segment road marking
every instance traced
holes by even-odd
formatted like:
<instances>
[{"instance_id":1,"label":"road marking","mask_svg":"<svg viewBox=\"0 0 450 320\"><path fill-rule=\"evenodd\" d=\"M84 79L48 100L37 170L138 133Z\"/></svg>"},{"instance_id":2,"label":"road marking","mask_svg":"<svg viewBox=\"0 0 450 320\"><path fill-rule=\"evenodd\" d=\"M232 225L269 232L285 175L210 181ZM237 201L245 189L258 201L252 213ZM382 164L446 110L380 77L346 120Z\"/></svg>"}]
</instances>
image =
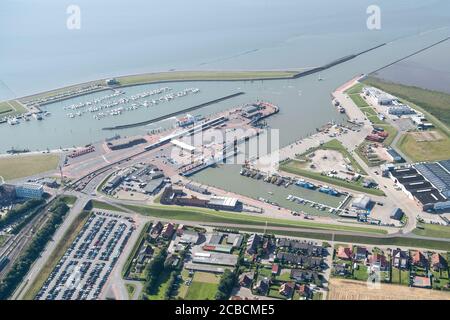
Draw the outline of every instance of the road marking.
<instances>
[{"instance_id":1,"label":"road marking","mask_svg":"<svg viewBox=\"0 0 450 320\"><path fill-rule=\"evenodd\" d=\"M106 163L110 164L111 162L110 161L106 159L105 155L102 155L102 157Z\"/></svg>"}]
</instances>

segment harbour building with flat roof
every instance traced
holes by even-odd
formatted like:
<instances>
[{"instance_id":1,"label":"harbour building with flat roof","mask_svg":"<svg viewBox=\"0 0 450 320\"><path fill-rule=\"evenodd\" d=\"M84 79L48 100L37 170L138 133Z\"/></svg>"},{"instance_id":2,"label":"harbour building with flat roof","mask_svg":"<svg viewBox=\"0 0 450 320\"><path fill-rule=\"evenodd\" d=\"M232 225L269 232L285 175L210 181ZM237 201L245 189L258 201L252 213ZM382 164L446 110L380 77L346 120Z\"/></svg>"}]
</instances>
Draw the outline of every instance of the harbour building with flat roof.
<instances>
[{"instance_id":1,"label":"harbour building with flat roof","mask_svg":"<svg viewBox=\"0 0 450 320\"><path fill-rule=\"evenodd\" d=\"M44 191L43 185L42 184L32 183L24 183L24 184L16 186L16 196L20 198L35 199L41 199L43 195Z\"/></svg>"}]
</instances>

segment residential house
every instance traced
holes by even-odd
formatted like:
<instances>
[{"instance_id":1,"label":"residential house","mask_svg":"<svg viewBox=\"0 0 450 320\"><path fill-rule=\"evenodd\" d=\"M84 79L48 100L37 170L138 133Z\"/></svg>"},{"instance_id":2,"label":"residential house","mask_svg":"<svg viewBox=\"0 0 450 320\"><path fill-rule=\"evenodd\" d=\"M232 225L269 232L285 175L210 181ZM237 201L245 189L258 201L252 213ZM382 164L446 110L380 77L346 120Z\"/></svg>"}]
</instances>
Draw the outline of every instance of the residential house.
<instances>
[{"instance_id":1,"label":"residential house","mask_svg":"<svg viewBox=\"0 0 450 320\"><path fill-rule=\"evenodd\" d=\"M443 270L447 270L448 268L448 263L446 259L440 254L438 253L434 253L431 258L431 267L436 271Z\"/></svg>"},{"instance_id":2,"label":"residential house","mask_svg":"<svg viewBox=\"0 0 450 320\"><path fill-rule=\"evenodd\" d=\"M173 235L175 231L175 225L172 223L168 223L166 224L165 224L161 232L161 234L163 238L168 239L172 238Z\"/></svg>"},{"instance_id":3,"label":"residential house","mask_svg":"<svg viewBox=\"0 0 450 320\"><path fill-rule=\"evenodd\" d=\"M389 265L385 255L379 253L375 253L370 256L369 261L371 266L376 268L381 271L385 271L388 270Z\"/></svg>"},{"instance_id":4,"label":"residential house","mask_svg":"<svg viewBox=\"0 0 450 320\"><path fill-rule=\"evenodd\" d=\"M150 233L150 237L155 240L156 239L158 238L163 228L163 224L162 223L158 221L157 223L152 226Z\"/></svg>"},{"instance_id":5,"label":"residential house","mask_svg":"<svg viewBox=\"0 0 450 320\"><path fill-rule=\"evenodd\" d=\"M409 267L409 256L407 252L400 249L394 249L392 255L393 262L393 266L400 269L405 269Z\"/></svg>"},{"instance_id":6,"label":"residential house","mask_svg":"<svg viewBox=\"0 0 450 320\"><path fill-rule=\"evenodd\" d=\"M262 239L261 236L260 236L256 234L252 234L247 241L247 247L246 252L249 254L256 254L257 252L258 247L261 242Z\"/></svg>"},{"instance_id":7,"label":"residential house","mask_svg":"<svg viewBox=\"0 0 450 320\"><path fill-rule=\"evenodd\" d=\"M354 255L354 259L357 260L365 260L367 257L367 248L365 247L358 246L355 248Z\"/></svg>"},{"instance_id":8,"label":"residential house","mask_svg":"<svg viewBox=\"0 0 450 320\"><path fill-rule=\"evenodd\" d=\"M302 284L298 286L298 288L297 292L299 293L300 297L302 297L306 299L310 299L312 296L312 291L308 285L306 284Z\"/></svg>"},{"instance_id":9,"label":"residential house","mask_svg":"<svg viewBox=\"0 0 450 320\"><path fill-rule=\"evenodd\" d=\"M414 251L411 255L411 263L415 266L423 268L427 268L428 266L428 260L425 256L421 251L417 250L418 251Z\"/></svg>"},{"instance_id":10,"label":"residential house","mask_svg":"<svg viewBox=\"0 0 450 320\"><path fill-rule=\"evenodd\" d=\"M313 256L325 256L326 254L326 250L321 246L315 245L312 243L303 241L286 239L284 238L280 238L277 245L279 247L289 249L287 250L292 251L300 253L304 255Z\"/></svg>"},{"instance_id":11,"label":"residential house","mask_svg":"<svg viewBox=\"0 0 450 320\"><path fill-rule=\"evenodd\" d=\"M242 274L241 275L239 279L239 285L243 287L250 287L253 281L254 275L253 271L252 273L247 272Z\"/></svg>"},{"instance_id":12,"label":"residential house","mask_svg":"<svg viewBox=\"0 0 450 320\"><path fill-rule=\"evenodd\" d=\"M318 273L314 271L298 269L291 269L291 271L290 278L297 281L297 282L306 283L313 283L319 286L323 283L322 282L320 278Z\"/></svg>"},{"instance_id":13,"label":"residential house","mask_svg":"<svg viewBox=\"0 0 450 320\"><path fill-rule=\"evenodd\" d=\"M293 265L301 266L305 268L314 269L322 269L325 265L322 257L316 257L306 256L298 254L286 252L278 252L276 257L280 262Z\"/></svg>"},{"instance_id":14,"label":"residential house","mask_svg":"<svg viewBox=\"0 0 450 320\"><path fill-rule=\"evenodd\" d=\"M350 274L350 268L348 264L335 264L333 274L335 275L342 276L346 276Z\"/></svg>"},{"instance_id":15,"label":"residential house","mask_svg":"<svg viewBox=\"0 0 450 320\"><path fill-rule=\"evenodd\" d=\"M337 252L336 256L340 259L343 260L351 260L353 255L352 249L349 247L339 246Z\"/></svg>"},{"instance_id":16,"label":"residential house","mask_svg":"<svg viewBox=\"0 0 450 320\"><path fill-rule=\"evenodd\" d=\"M284 283L280 286L279 293L284 296L290 298L292 295L295 289L295 285L296 286L294 282L287 282L285 283Z\"/></svg>"},{"instance_id":17,"label":"residential house","mask_svg":"<svg viewBox=\"0 0 450 320\"><path fill-rule=\"evenodd\" d=\"M260 295L266 295L268 290L270 286L270 281L268 278L264 278L259 280L258 280L256 284L253 288L254 293Z\"/></svg>"},{"instance_id":18,"label":"residential house","mask_svg":"<svg viewBox=\"0 0 450 320\"><path fill-rule=\"evenodd\" d=\"M272 275L276 275L275 276L279 274L279 265L275 263L273 264L272 265Z\"/></svg>"}]
</instances>

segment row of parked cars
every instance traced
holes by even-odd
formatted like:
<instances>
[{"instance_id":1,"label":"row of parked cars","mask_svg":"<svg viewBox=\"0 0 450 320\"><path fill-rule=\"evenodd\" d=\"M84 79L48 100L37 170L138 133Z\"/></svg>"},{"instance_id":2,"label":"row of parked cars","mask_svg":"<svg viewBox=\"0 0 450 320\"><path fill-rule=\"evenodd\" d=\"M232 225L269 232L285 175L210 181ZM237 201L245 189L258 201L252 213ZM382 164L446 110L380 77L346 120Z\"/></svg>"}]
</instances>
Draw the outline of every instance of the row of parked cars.
<instances>
[{"instance_id":1,"label":"row of parked cars","mask_svg":"<svg viewBox=\"0 0 450 320\"><path fill-rule=\"evenodd\" d=\"M40 299L54 300L56 299L69 300L74 298L83 300L88 299L97 299L101 292L120 255L134 230L133 219L129 218L124 218L117 214L99 212L90 216L81 230L54 269L35 298Z\"/></svg>"}]
</instances>

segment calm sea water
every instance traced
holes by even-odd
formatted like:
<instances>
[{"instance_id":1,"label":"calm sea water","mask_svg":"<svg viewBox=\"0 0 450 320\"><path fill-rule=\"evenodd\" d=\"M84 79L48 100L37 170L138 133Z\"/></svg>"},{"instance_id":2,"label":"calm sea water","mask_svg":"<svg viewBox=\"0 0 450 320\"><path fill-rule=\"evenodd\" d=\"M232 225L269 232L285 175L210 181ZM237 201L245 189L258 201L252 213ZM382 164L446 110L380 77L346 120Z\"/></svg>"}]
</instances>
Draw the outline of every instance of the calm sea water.
<instances>
[{"instance_id":1,"label":"calm sea water","mask_svg":"<svg viewBox=\"0 0 450 320\"><path fill-rule=\"evenodd\" d=\"M323 0L313 1L291 0L224 0L220 1L200 0L131 0L126 2L114 0L1 0L0 8L0 100L11 98L89 80L117 75L176 69L263 69L294 68L316 66L336 58L383 42L449 25L450 3L445 0L426 1L416 0L380 0L375 3L381 7L382 29L378 31L368 30L366 26L366 8L373 4L373 0ZM66 10L70 4L78 5L81 11L81 30L69 30L66 26L67 15Z\"/></svg>"},{"instance_id":2,"label":"calm sea water","mask_svg":"<svg viewBox=\"0 0 450 320\"><path fill-rule=\"evenodd\" d=\"M150 108L98 121L89 116L69 120L62 107L104 95L100 93L46 106L52 115L41 122L32 121L15 126L0 125L0 154L13 147L38 150L79 145L100 140L118 133L124 135L143 133L153 128L170 125L164 123L117 132L101 131L102 127L149 119L238 91L246 91L245 95L197 111L204 115L258 99L269 100L281 106L281 112L268 121L271 127L280 129L281 145L285 145L314 131L318 127L329 121L346 121L331 104L330 92L358 74L370 72L449 35L450 19L450 2L445 0L426 1L414 0L380 0L382 28L373 32L366 27L366 10L373 0L323 0L311 1L289 0L230 0L222 1L196 0L189 1L179 0L123 1L114 0L78 1L52 0L1 0L0 5L0 100L8 99L94 79L144 72L174 70L234 70L287 69L313 67L388 41L388 45L321 73L323 80L319 82L316 75L294 80L246 82L204 82L168 84L174 91L193 86L201 89L201 93ZM237 191L241 185L238 180L229 178L238 169L231 166L229 170L205 171L198 177L203 181ZM72 3L81 8L81 30L66 29L66 7ZM431 60L448 62L448 50L434 50L432 55L420 56L424 65ZM159 85L149 85L124 89L127 96L159 87Z\"/></svg>"}]
</instances>

